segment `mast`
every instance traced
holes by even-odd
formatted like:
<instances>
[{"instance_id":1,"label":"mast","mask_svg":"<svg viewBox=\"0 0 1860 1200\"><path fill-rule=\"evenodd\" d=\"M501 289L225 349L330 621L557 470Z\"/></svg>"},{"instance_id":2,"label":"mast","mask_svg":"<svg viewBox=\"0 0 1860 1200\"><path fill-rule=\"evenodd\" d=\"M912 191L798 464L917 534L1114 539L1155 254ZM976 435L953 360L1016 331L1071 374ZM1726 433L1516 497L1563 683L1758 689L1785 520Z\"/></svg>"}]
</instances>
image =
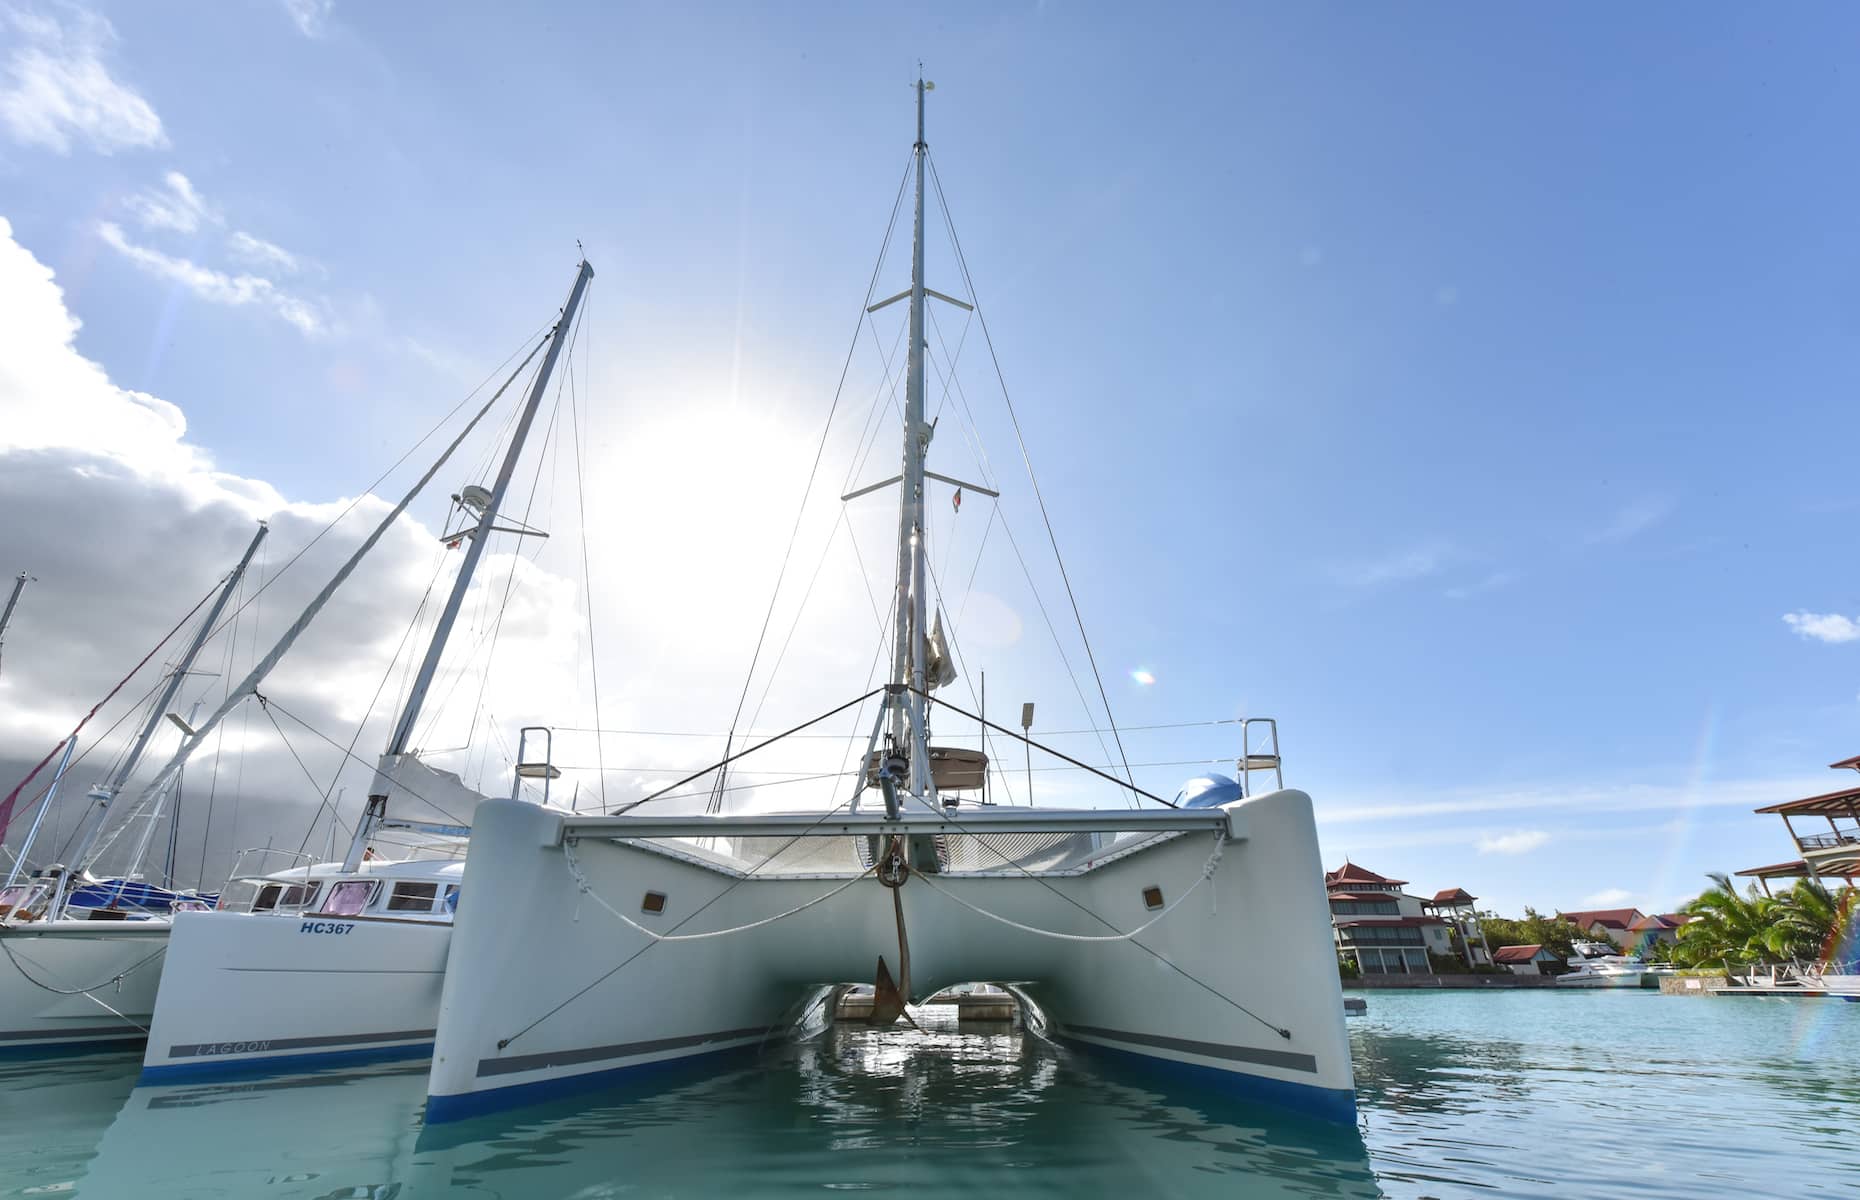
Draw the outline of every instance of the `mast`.
<instances>
[{"instance_id":1,"label":"mast","mask_svg":"<svg viewBox=\"0 0 1860 1200\"><path fill-rule=\"evenodd\" d=\"M25 571L21 571L16 577L10 595L3 612L0 612L0 649L3 649L5 632L9 624L16 605L24 586L32 577Z\"/></svg>"},{"instance_id":2,"label":"mast","mask_svg":"<svg viewBox=\"0 0 1860 1200\"><path fill-rule=\"evenodd\" d=\"M73 865L82 870L117 797L122 791L206 641L217 626L218 621L268 531L268 522L259 521L257 530L239 562L227 578L195 637L168 678L124 759L107 782L89 791L88 798L95 803L71 859Z\"/></svg>"},{"instance_id":3,"label":"mast","mask_svg":"<svg viewBox=\"0 0 1860 1200\"><path fill-rule=\"evenodd\" d=\"M550 336L547 349L495 481L476 525L466 531L468 539L464 558L400 716L387 745L383 761L406 753L417 721L475 571L487 545L527 437L546 390L547 384L594 269L585 259L580 262L569 297ZM389 784L386 772L378 767L362 820L358 824L343 869L356 871L375 825L384 817Z\"/></svg>"},{"instance_id":4,"label":"mast","mask_svg":"<svg viewBox=\"0 0 1860 1200\"><path fill-rule=\"evenodd\" d=\"M925 174L927 146L924 135L926 82L920 76L916 83L917 137L914 146L915 192L905 427L901 476L893 683L906 685L915 690L895 699L891 730L894 743L910 744L911 792L922 797L928 790L928 760L924 731L924 699L927 651L926 598L927 584L924 503L925 457L932 430L925 422L924 255Z\"/></svg>"}]
</instances>

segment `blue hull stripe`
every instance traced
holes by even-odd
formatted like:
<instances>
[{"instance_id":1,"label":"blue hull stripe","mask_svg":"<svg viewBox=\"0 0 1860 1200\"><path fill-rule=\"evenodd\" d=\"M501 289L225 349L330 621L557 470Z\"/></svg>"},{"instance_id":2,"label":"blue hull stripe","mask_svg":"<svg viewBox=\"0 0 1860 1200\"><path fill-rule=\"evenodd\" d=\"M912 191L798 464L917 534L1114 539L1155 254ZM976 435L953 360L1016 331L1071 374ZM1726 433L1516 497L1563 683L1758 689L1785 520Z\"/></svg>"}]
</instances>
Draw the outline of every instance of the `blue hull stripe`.
<instances>
[{"instance_id":1,"label":"blue hull stripe","mask_svg":"<svg viewBox=\"0 0 1860 1200\"><path fill-rule=\"evenodd\" d=\"M1157 1074L1190 1081L1227 1095L1342 1124L1354 1124L1357 1118L1355 1092L1351 1089L1335 1089L1271 1079L1260 1076L1162 1057L1068 1037L1070 1044L1142 1067Z\"/></svg>"},{"instance_id":2,"label":"blue hull stripe","mask_svg":"<svg viewBox=\"0 0 1860 1200\"><path fill-rule=\"evenodd\" d=\"M414 1058L431 1058L433 1043L429 1041L378 1046L373 1045L317 1052L260 1057L202 1060L193 1062L144 1067L138 1078L138 1085L161 1085L191 1081L240 1077L251 1078L270 1075Z\"/></svg>"},{"instance_id":3,"label":"blue hull stripe","mask_svg":"<svg viewBox=\"0 0 1860 1200\"><path fill-rule=\"evenodd\" d=\"M575 1050L549 1051L526 1055L480 1060L476 1073L479 1078L575 1065L606 1060L641 1056L668 1050L693 1048L714 1043L764 1037L775 1030L771 1027L751 1027L734 1030L641 1041Z\"/></svg>"},{"instance_id":4,"label":"blue hull stripe","mask_svg":"<svg viewBox=\"0 0 1860 1200\"><path fill-rule=\"evenodd\" d=\"M667 1059L453 1095L429 1095L424 1120L428 1126L448 1123L503 1110L534 1105L565 1096L605 1089L690 1067L694 1064L727 1056L756 1052L761 1046L759 1041L724 1047Z\"/></svg>"},{"instance_id":5,"label":"blue hull stripe","mask_svg":"<svg viewBox=\"0 0 1860 1200\"><path fill-rule=\"evenodd\" d=\"M1218 1058L1316 1074L1317 1066L1315 1055L1207 1042L1166 1036L1108 1029L1090 1026L1070 1025L1064 1027L1070 1034L1172 1050L1213 1058Z\"/></svg>"}]
</instances>

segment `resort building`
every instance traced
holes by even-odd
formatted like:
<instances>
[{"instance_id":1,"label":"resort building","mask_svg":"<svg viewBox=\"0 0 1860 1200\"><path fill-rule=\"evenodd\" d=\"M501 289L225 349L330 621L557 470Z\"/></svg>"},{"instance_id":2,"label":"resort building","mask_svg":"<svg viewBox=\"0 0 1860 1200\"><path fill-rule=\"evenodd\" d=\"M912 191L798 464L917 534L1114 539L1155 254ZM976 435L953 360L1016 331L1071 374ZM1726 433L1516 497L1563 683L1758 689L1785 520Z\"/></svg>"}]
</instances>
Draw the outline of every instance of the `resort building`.
<instances>
[{"instance_id":1,"label":"resort building","mask_svg":"<svg viewBox=\"0 0 1860 1200\"><path fill-rule=\"evenodd\" d=\"M1780 815L1800 858L1789 861L1738 871L1737 876L1757 879L1767 895L1772 879L1810 878L1827 883L1842 881L1852 887L1860 877L1860 787L1852 787L1755 809L1755 813ZM1860 755L1831 764L1831 769L1860 771ZM1829 826L1825 832L1817 829L1822 820Z\"/></svg>"},{"instance_id":2,"label":"resort building","mask_svg":"<svg viewBox=\"0 0 1860 1200\"><path fill-rule=\"evenodd\" d=\"M1645 915L1636 907L1599 910L1558 911L1556 918L1573 924L1593 939L1610 941L1623 950L1631 948L1635 935L1630 932L1630 926L1645 919Z\"/></svg>"},{"instance_id":3,"label":"resort building","mask_svg":"<svg viewBox=\"0 0 1860 1200\"><path fill-rule=\"evenodd\" d=\"M1433 974L1431 955L1460 957L1470 965L1491 963L1491 955L1472 909L1474 898L1459 888L1441 892L1429 900L1403 892L1408 881L1391 879L1347 861L1343 866L1324 875L1338 955L1354 962L1362 974Z\"/></svg>"},{"instance_id":4,"label":"resort building","mask_svg":"<svg viewBox=\"0 0 1860 1200\"><path fill-rule=\"evenodd\" d=\"M1449 923L1449 927L1459 935L1457 939L1462 957L1469 968L1492 965L1493 961L1490 949L1479 923L1475 906L1476 898L1460 887L1437 892L1431 900L1423 901L1421 907L1424 914L1441 917Z\"/></svg>"},{"instance_id":5,"label":"resort building","mask_svg":"<svg viewBox=\"0 0 1860 1200\"><path fill-rule=\"evenodd\" d=\"M1676 943L1678 929L1693 918L1684 913L1644 914L1637 907L1600 910L1582 910L1556 913L1557 918L1575 925L1591 938L1610 941L1625 953L1648 954L1656 945Z\"/></svg>"},{"instance_id":6,"label":"resort building","mask_svg":"<svg viewBox=\"0 0 1860 1200\"><path fill-rule=\"evenodd\" d=\"M1494 963L1517 975L1535 975L1560 973L1566 964L1542 944L1503 946L1493 953Z\"/></svg>"}]
</instances>

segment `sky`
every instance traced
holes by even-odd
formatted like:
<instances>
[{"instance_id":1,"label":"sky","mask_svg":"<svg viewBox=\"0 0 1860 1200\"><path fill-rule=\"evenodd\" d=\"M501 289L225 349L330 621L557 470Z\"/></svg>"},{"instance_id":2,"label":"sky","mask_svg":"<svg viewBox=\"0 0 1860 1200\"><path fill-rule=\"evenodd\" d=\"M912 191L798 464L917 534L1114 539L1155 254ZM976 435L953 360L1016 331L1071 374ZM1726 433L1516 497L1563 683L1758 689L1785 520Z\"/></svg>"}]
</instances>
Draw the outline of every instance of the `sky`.
<instances>
[{"instance_id":1,"label":"sky","mask_svg":"<svg viewBox=\"0 0 1860 1200\"><path fill-rule=\"evenodd\" d=\"M0 766L17 778L234 563L259 518L272 521L255 580L276 579L211 646L183 701L217 699L431 460L453 407L553 320L583 249L597 279L515 490L549 537L492 544L419 741L434 761L499 794L519 725L552 724L574 803L638 797L719 756L724 731L798 724L866 691L891 576L892 493L837 499L893 469L898 306L856 319L908 281L908 210L874 273L912 138L916 62L932 80L927 135L969 278L931 195L929 285L980 302L986 327L936 307L931 468L1004 494L931 492L931 555L964 667L949 696L1005 722L1036 701L1035 734L1101 767L1125 761L1160 795L1237 752L1237 717L1277 718L1288 784L1313 795L1327 864L1351 859L1429 892L1461 885L1501 912L1630 904L1665 912L1723 871L1794 857L1780 824L1751 808L1844 785L1825 765L1860 751L1860 591L1849 547L1860 500L1844 451L1856 419L1856 174L1842 152L1860 86L1845 59L1859 20L1847 7L1498 10L1485 6L1226 5L1140 13L1093 5L555 5L520 19L497 6L249 0L216 8L0 1L0 573L32 572L0 660ZM204 879L241 846L325 841L327 788L351 822L415 648L458 560L439 541L450 491L488 475L506 407L477 431L263 689L277 707L235 714L215 762L189 771L182 858ZM733 779L732 804L777 805L793 775L840 769L854 724L845 713ZM1086 778L1036 762L1035 799L1099 803ZM121 726L72 777L87 786L121 741ZM1104 728L1093 661L1123 738L1122 755Z\"/></svg>"}]
</instances>

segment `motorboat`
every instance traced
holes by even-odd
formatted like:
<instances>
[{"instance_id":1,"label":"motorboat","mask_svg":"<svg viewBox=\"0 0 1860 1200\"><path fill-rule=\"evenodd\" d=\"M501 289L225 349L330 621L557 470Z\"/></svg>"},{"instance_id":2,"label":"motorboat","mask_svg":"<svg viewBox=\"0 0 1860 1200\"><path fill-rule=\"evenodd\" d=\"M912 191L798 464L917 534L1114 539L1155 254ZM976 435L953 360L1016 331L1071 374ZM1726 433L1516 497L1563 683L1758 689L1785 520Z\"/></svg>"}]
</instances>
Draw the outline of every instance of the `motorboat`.
<instances>
[{"instance_id":1,"label":"motorboat","mask_svg":"<svg viewBox=\"0 0 1860 1200\"><path fill-rule=\"evenodd\" d=\"M1563 988L1637 988L1657 985L1659 975L1673 973L1670 966L1646 963L1639 955L1625 955L1609 942L1577 941L1572 944L1572 970L1556 977L1556 986Z\"/></svg>"}]
</instances>

